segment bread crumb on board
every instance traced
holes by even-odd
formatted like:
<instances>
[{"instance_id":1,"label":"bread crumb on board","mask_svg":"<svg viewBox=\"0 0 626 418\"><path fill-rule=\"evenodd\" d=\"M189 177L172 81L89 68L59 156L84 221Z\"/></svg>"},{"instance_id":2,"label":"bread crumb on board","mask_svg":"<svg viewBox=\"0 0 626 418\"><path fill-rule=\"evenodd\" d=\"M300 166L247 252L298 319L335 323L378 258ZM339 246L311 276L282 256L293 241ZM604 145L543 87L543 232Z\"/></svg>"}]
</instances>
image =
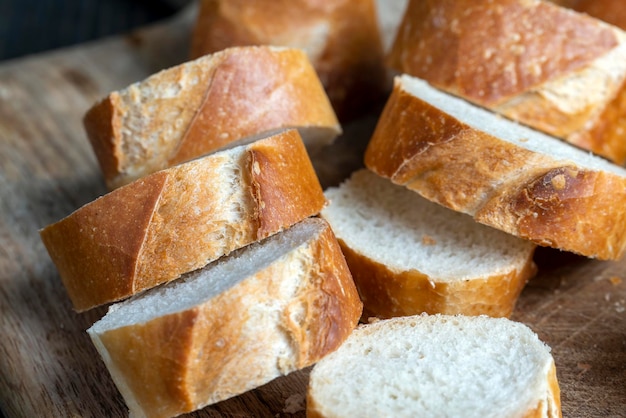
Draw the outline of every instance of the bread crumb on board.
<instances>
[{"instance_id":1,"label":"bread crumb on board","mask_svg":"<svg viewBox=\"0 0 626 418\"><path fill-rule=\"evenodd\" d=\"M285 401L285 406L283 409L283 413L294 414L305 410L306 403L306 399L305 395L300 393L296 393L289 396Z\"/></svg>"}]
</instances>

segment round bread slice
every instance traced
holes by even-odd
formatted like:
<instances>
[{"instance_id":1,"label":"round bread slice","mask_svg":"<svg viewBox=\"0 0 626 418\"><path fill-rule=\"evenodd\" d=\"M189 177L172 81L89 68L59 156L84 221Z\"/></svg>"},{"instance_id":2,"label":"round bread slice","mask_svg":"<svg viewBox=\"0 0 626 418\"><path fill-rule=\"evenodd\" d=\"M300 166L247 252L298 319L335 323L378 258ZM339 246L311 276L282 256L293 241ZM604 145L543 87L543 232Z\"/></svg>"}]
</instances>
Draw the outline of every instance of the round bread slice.
<instances>
[{"instance_id":1,"label":"round bread slice","mask_svg":"<svg viewBox=\"0 0 626 418\"><path fill-rule=\"evenodd\" d=\"M434 86L609 159L619 164L626 162L626 142L622 139L626 127L626 32L600 20L545 1L533 0L413 0L409 4L389 58L390 65L399 72L422 78Z\"/></svg>"},{"instance_id":2,"label":"round bread slice","mask_svg":"<svg viewBox=\"0 0 626 418\"><path fill-rule=\"evenodd\" d=\"M327 189L325 194L330 204L322 210L322 215L331 225L341 245L364 304L364 317L375 316L382 318L428 313L504 316L510 316L521 291L528 280L537 271L533 260L534 244L476 222L471 217L430 202L413 192L367 170L359 170L338 187Z\"/></svg>"},{"instance_id":3,"label":"round bread slice","mask_svg":"<svg viewBox=\"0 0 626 418\"><path fill-rule=\"evenodd\" d=\"M428 199L455 210L472 215L477 221L539 244L601 259L620 259L626 247L626 169L592 155L555 138L518 124L432 87L422 80L406 75L395 78L394 89L387 103L365 153L365 164L371 170L419 193Z\"/></svg>"},{"instance_id":4,"label":"round bread slice","mask_svg":"<svg viewBox=\"0 0 626 418\"><path fill-rule=\"evenodd\" d=\"M196 269L236 249L273 234L319 212L326 203L321 186L298 132L290 130L249 144L214 153L202 158L157 172L113 191L80 208L65 218L42 229L39 234L58 270L75 309L81 311L119 300L178 277L182 274Z\"/></svg>"},{"instance_id":5,"label":"round bread slice","mask_svg":"<svg viewBox=\"0 0 626 418\"><path fill-rule=\"evenodd\" d=\"M306 54L296 49L261 46L253 47L231 48L164 70L126 88L112 93L91 108L84 117L85 128L102 170L107 186L113 189L158 170L199 157L214 150L270 134L288 128L298 128L310 152L330 143L341 131L337 118L320 81Z\"/></svg>"},{"instance_id":6,"label":"round bread slice","mask_svg":"<svg viewBox=\"0 0 626 418\"><path fill-rule=\"evenodd\" d=\"M110 307L109 312L89 329L88 333L107 366L133 417L170 417L195 410L253 389L290 372L309 366L337 348L356 326L361 312L361 303L338 244L327 223L318 218L309 218L280 233L242 249L180 279Z\"/></svg>"},{"instance_id":7,"label":"round bread slice","mask_svg":"<svg viewBox=\"0 0 626 418\"><path fill-rule=\"evenodd\" d=\"M560 418L560 394L554 361L549 348L525 325L502 318L471 316L422 315L384 320L358 327L341 347L315 365L310 375L307 399L307 418L370 417L435 417L498 418L529 417Z\"/></svg>"}]
</instances>

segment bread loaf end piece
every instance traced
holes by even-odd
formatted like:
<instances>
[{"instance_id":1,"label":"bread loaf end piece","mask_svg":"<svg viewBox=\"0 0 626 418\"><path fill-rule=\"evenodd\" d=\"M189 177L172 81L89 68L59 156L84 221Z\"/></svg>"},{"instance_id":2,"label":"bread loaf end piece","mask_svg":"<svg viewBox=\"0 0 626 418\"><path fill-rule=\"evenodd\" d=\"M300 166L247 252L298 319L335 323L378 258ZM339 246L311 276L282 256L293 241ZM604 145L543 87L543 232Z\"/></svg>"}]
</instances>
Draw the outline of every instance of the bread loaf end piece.
<instances>
[{"instance_id":1,"label":"bread loaf end piece","mask_svg":"<svg viewBox=\"0 0 626 418\"><path fill-rule=\"evenodd\" d=\"M382 320L358 327L339 349L316 364L311 372L307 397L307 418L370 417L422 417L445 416L476 418L496 417L555 418L561 417L560 394L555 365L549 348L525 325L502 318L475 316L423 315Z\"/></svg>"},{"instance_id":2,"label":"bread loaf end piece","mask_svg":"<svg viewBox=\"0 0 626 418\"><path fill-rule=\"evenodd\" d=\"M320 81L306 54L297 49L260 46L252 47L230 48L162 71L119 91L113 92L89 110L83 120L87 134L97 157L108 187L114 189L153 172L202 156L219 149L290 128L298 128L311 152L331 142L342 131L338 120Z\"/></svg>"},{"instance_id":3,"label":"bread loaf end piece","mask_svg":"<svg viewBox=\"0 0 626 418\"><path fill-rule=\"evenodd\" d=\"M428 199L460 212L470 214L480 222L536 243L601 259L620 259L626 247L626 214L622 209L626 203L626 169L591 155L554 138L515 123L436 89L421 80L406 75L397 78L393 92L382 114L365 154L365 165L375 172L415 191Z\"/></svg>"},{"instance_id":4,"label":"bread loaf end piece","mask_svg":"<svg viewBox=\"0 0 626 418\"><path fill-rule=\"evenodd\" d=\"M65 218L41 230L41 237L60 274L75 309L81 311L122 299L201 267L234 250L271 235L319 212L327 202L306 150L297 131L290 130L249 144L222 151L155 173L111 192L77 210Z\"/></svg>"},{"instance_id":5,"label":"bread loaf end piece","mask_svg":"<svg viewBox=\"0 0 626 418\"><path fill-rule=\"evenodd\" d=\"M320 218L309 218L284 231L236 252L178 280L111 307L108 314L90 328L88 332L110 371L133 416L169 417L192 411L253 389L287 373L309 366L339 347L356 326L361 313L362 306L338 244L329 226Z\"/></svg>"},{"instance_id":6,"label":"bread loaf end piece","mask_svg":"<svg viewBox=\"0 0 626 418\"><path fill-rule=\"evenodd\" d=\"M537 271L533 262L534 244L476 222L471 217L430 202L413 192L367 170L359 170L340 186L324 191L330 203L320 214L329 222L339 241L364 304L364 317L374 316L384 318L430 313L501 316L509 317L525 284Z\"/></svg>"}]
</instances>

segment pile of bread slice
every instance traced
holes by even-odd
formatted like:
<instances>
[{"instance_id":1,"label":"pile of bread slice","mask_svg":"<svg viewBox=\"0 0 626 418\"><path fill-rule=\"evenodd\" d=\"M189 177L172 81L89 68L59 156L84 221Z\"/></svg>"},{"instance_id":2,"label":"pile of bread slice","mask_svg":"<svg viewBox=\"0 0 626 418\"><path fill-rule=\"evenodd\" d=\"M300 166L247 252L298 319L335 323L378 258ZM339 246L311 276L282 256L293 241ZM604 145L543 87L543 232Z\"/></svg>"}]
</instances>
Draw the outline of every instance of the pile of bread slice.
<instances>
[{"instance_id":1,"label":"pile of bread slice","mask_svg":"<svg viewBox=\"0 0 626 418\"><path fill-rule=\"evenodd\" d=\"M175 416L235 396L283 375L312 365L307 402L308 416L561 416L555 364L549 349L527 326L508 320L526 283L537 271L532 257L537 244L600 259L620 259L626 248L626 173L622 98L626 76L626 36L620 29L554 4L537 0L451 1L409 0L385 64L374 2L329 0L317 9L309 2L248 2L203 0L193 42L199 58L163 71L106 97L85 114L85 127L110 192L40 232L76 311L112 303L107 314L88 330L133 416ZM365 166L338 185L323 191L310 158L342 133L340 122L354 116L345 107L346 102L369 106L386 85L385 73L397 75L362 160ZM375 68L350 77L345 63L362 62ZM296 14L309 19L295 29L285 23ZM336 48L335 26L341 27L345 50ZM352 22L350 12L363 18L361 27L339 22ZM263 26L264 15L284 24ZM354 84L375 89L364 96Z\"/></svg>"}]
</instances>

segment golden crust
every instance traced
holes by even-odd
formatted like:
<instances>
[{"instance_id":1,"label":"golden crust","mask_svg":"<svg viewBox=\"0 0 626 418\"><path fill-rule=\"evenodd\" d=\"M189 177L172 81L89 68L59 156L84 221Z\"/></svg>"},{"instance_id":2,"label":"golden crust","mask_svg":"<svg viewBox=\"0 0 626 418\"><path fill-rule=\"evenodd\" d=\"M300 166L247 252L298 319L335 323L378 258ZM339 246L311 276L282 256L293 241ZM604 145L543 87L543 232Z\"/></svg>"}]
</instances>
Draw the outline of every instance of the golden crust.
<instances>
[{"instance_id":1,"label":"golden crust","mask_svg":"<svg viewBox=\"0 0 626 418\"><path fill-rule=\"evenodd\" d=\"M549 0L552 2L589 15L621 28L622 29L626 29L626 9L624 6L623 0Z\"/></svg>"},{"instance_id":2,"label":"golden crust","mask_svg":"<svg viewBox=\"0 0 626 418\"><path fill-rule=\"evenodd\" d=\"M551 4L538 1L504 0L493 2L419 0L411 2L399 35L389 57L391 66L402 72L423 78L435 86L620 163L626 162L626 147L617 133L625 128L623 99L626 70L623 65L623 54L613 62L599 63L611 52L623 49L624 33L595 19Z\"/></svg>"},{"instance_id":3,"label":"golden crust","mask_svg":"<svg viewBox=\"0 0 626 418\"><path fill-rule=\"evenodd\" d=\"M338 134L341 130L336 116L317 74L304 53L300 50L265 47L233 48L174 67L156 74L119 92L114 92L87 112L83 122L109 188L118 187L144 175L201 156L239 140L286 128L317 127ZM123 134L140 123L143 127L141 134ZM122 98L122 94L128 96L125 102ZM138 96L148 96L140 101Z\"/></svg>"},{"instance_id":4,"label":"golden crust","mask_svg":"<svg viewBox=\"0 0 626 418\"><path fill-rule=\"evenodd\" d=\"M383 54L374 1L370 0L328 0L312 2L307 0L254 1L236 0L202 0L192 39L192 58L233 46L248 45L283 45L302 49L306 51L322 82L335 109L341 120L351 119L378 102L387 88L386 75L383 63Z\"/></svg>"},{"instance_id":5,"label":"golden crust","mask_svg":"<svg viewBox=\"0 0 626 418\"><path fill-rule=\"evenodd\" d=\"M238 248L277 232L319 212L326 202L320 185L298 133L292 130L260 140L242 148L235 161L228 161L227 153L218 153L153 174L114 191L81 208L62 220L43 229L41 237L60 274L76 310L81 311L121 299L156 285L176 278ZM233 171L241 171L241 180L233 185L233 176L220 172L224 164L231 164Z\"/></svg>"},{"instance_id":6,"label":"golden crust","mask_svg":"<svg viewBox=\"0 0 626 418\"><path fill-rule=\"evenodd\" d=\"M537 407L523 415L523 418L561 418L562 416L560 393L560 389L557 378L556 371L556 367L553 361L547 375L548 387L548 391L546 394L546 399L540 401Z\"/></svg>"},{"instance_id":7,"label":"golden crust","mask_svg":"<svg viewBox=\"0 0 626 418\"><path fill-rule=\"evenodd\" d=\"M347 337L358 323L362 306L339 247L328 225L318 218L317 221L325 225L323 231L303 248L299 249L251 276L207 302L186 311L161 317L142 324L132 325L104 332L97 337L106 349L109 361L120 374L117 378L129 389L148 417L172 416L191 411L250 390L280 375L309 366L337 348ZM279 309L277 315L270 313L276 323L269 327L251 311L267 303ZM294 276L288 273L295 265L302 266L303 273L298 280L296 292L288 296L284 294L282 282L294 280ZM274 344L286 338L293 352L287 357L276 352Z\"/></svg>"},{"instance_id":8,"label":"golden crust","mask_svg":"<svg viewBox=\"0 0 626 418\"><path fill-rule=\"evenodd\" d=\"M374 316L382 319L400 316L408 316L422 313L437 314L487 315L494 317L510 317L519 296L526 283L537 271L530 251L526 261L519 271L514 265L508 272L478 279L449 282L438 281L419 271L392 271L386 266L352 250L340 240L343 251L364 305L363 318Z\"/></svg>"},{"instance_id":9,"label":"golden crust","mask_svg":"<svg viewBox=\"0 0 626 418\"><path fill-rule=\"evenodd\" d=\"M601 259L620 259L626 247L626 215L623 210L626 200L626 178L611 173L574 167L497 138L469 126L404 91L397 84L366 151L365 163L368 168L381 175L418 192L427 198L455 210L472 215L480 222L541 244Z\"/></svg>"}]
</instances>

